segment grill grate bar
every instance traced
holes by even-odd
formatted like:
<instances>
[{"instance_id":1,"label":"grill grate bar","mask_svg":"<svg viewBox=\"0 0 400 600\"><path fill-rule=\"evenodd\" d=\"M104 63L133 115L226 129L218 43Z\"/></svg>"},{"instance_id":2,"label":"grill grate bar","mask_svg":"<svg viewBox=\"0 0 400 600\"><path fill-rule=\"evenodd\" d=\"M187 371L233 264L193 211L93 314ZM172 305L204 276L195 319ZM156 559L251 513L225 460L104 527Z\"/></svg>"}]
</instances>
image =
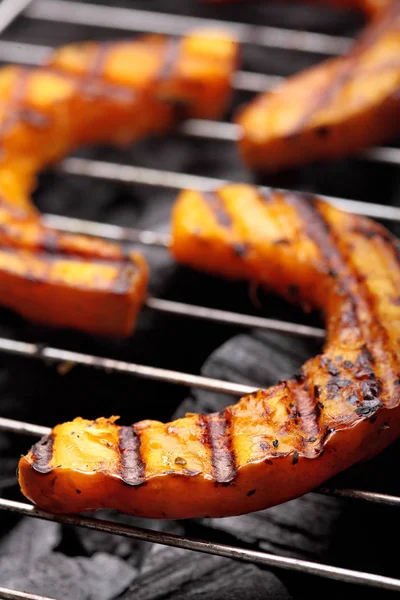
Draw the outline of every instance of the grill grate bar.
<instances>
[{"instance_id":1,"label":"grill grate bar","mask_svg":"<svg viewBox=\"0 0 400 600\"><path fill-rule=\"evenodd\" d=\"M121 525L114 522L90 517L84 517L68 515L56 515L49 512L24 503L4 499L0 499L0 510L7 510L21 515L34 517L67 525L78 526L102 532L116 534L129 538L181 548L257 564L269 567L294 571L306 574L315 575L345 582L394 591L400 591L400 580L383 576L342 568L304 560L281 556L268 553L194 538L184 537L178 535L125 525Z\"/></svg>"},{"instance_id":2,"label":"grill grate bar","mask_svg":"<svg viewBox=\"0 0 400 600\"><path fill-rule=\"evenodd\" d=\"M231 31L241 43L281 49L330 55L342 54L350 49L352 42L350 38L305 31L292 30L283 28L245 24L241 23L156 12L127 8L80 3L67 0L37 0L23 13L27 18L96 27L111 28L116 30L145 32L172 35L182 35L190 29L210 27L222 28Z\"/></svg>"},{"instance_id":3,"label":"grill grate bar","mask_svg":"<svg viewBox=\"0 0 400 600\"><path fill-rule=\"evenodd\" d=\"M179 128L178 130L182 135L206 139L231 142L237 142L240 138L240 127L234 123L226 122L219 122L196 119L186 120ZM400 165L400 148L390 147L380 147L365 150L354 157L373 162L377 162L392 165Z\"/></svg>"},{"instance_id":4,"label":"grill grate bar","mask_svg":"<svg viewBox=\"0 0 400 600\"><path fill-rule=\"evenodd\" d=\"M319 328L267 318L242 314L216 309L184 303L156 298L148 298L145 305L146 307L161 313L173 314L185 317L189 317L198 319L249 328L255 328L303 337L321 340L325 339L325 331Z\"/></svg>"},{"instance_id":5,"label":"grill grate bar","mask_svg":"<svg viewBox=\"0 0 400 600\"><path fill-rule=\"evenodd\" d=\"M400 497L380 493L361 490L357 490L346 488L339 488L335 487L333 488L322 486L317 491L322 494L332 496L346 498L362 500L379 504L396 507L400 507Z\"/></svg>"},{"instance_id":6,"label":"grill grate bar","mask_svg":"<svg viewBox=\"0 0 400 600\"><path fill-rule=\"evenodd\" d=\"M353 499L362 500L376 504L391 506L400 506L400 497L393 496L385 494L361 490L323 486L315 490L316 493L320 493L324 495L338 497L344 497ZM6 418L0 417L0 431L5 431L22 435L31 435L35 437L41 437L47 435L51 432L51 428L28 423Z\"/></svg>"},{"instance_id":7,"label":"grill grate bar","mask_svg":"<svg viewBox=\"0 0 400 600\"><path fill-rule=\"evenodd\" d=\"M216 178L148 168L73 157L64 160L55 168L64 173L70 175L75 175L127 184L137 184L176 190L194 189L201 191L208 191L229 183L227 180ZM155 245L169 245L169 238L162 234L148 232L141 238L149 240L142 242L139 231L121 227L97 224L93 222L52 215L43 215L44 222L50 226L77 233L86 233L90 230L92 235L120 241L135 242L151 244L151 239L154 239ZM387 221L400 222L400 207L359 201L318 194L319 197L348 212ZM263 192L269 193L272 189L267 187L262 187ZM284 188L284 192L294 192Z\"/></svg>"},{"instance_id":8,"label":"grill grate bar","mask_svg":"<svg viewBox=\"0 0 400 600\"><path fill-rule=\"evenodd\" d=\"M240 396L254 392L255 387L176 371L143 365L85 354L42 345L23 342L5 338L0 338L0 352L42 360L53 363L64 363L95 368L111 373L120 373L127 374L142 378L176 384L196 387L212 391Z\"/></svg>"},{"instance_id":9,"label":"grill grate bar","mask_svg":"<svg viewBox=\"0 0 400 600\"><path fill-rule=\"evenodd\" d=\"M32 0L3 0L0 9L0 34L4 32L11 23L20 15L25 11L32 2Z\"/></svg>"},{"instance_id":10,"label":"grill grate bar","mask_svg":"<svg viewBox=\"0 0 400 600\"><path fill-rule=\"evenodd\" d=\"M0 587L0 598L6 600L56 600L56 599L39 595L27 593L25 592L17 591L2 587Z\"/></svg>"},{"instance_id":11,"label":"grill grate bar","mask_svg":"<svg viewBox=\"0 0 400 600\"><path fill-rule=\"evenodd\" d=\"M31 435L35 437L42 437L49 434L51 432L51 428L43 426L33 424L11 419L0 417L0 430L24 435Z\"/></svg>"}]
</instances>

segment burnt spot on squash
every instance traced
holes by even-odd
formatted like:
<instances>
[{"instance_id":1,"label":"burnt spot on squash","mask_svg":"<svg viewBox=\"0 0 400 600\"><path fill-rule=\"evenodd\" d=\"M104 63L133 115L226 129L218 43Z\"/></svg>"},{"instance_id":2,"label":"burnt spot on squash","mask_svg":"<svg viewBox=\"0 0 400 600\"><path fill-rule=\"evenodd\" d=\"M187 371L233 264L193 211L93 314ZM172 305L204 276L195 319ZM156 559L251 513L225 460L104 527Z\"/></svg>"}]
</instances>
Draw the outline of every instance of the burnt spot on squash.
<instances>
[{"instance_id":1,"label":"burnt spot on squash","mask_svg":"<svg viewBox=\"0 0 400 600\"><path fill-rule=\"evenodd\" d=\"M112 289L113 293L118 294L124 294L128 292L131 288L132 284L132 278L139 272L139 267L132 261L121 264L117 274L112 283Z\"/></svg>"},{"instance_id":2,"label":"burnt spot on squash","mask_svg":"<svg viewBox=\"0 0 400 600\"><path fill-rule=\"evenodd\" d=\"M204 431L203 440L205 444L209 446L211 453L211 460L213 476L217 485L228 485L232 483L236 476L237 471L236 464L236 459L232 439L232 423L230 411L226 409L219 413L215 413L207 416L202 415L202 420Z\"/></svg>"},{"instance_id":3,"label":"burnt spot on squash","mask_svg":"<svg viewBox=\"0 0 400 600\"><path fill-rule=\"evenodd\" d=\"M245 258L249 250L249 246L246 244L238 242L232 244L232 249L234 254L239 258Z\"/></svg>"},{"instance_id":4,"label":"burnt spot on squash","mask_svg":"<svg viewBox=\"0 0 400 600\"><path fill-rule=\"evenodd\" d=\"M53 455L54 437L53 433L43 437L43 438L32 447L32 468L37 472L41 474L47 474L52 471L51 462Z\"/></svg>"},{"instance_id":5,"label":"burnt spot on squash","mask_svg":"<svg viewBox=\"0 0 400 600\"><path fill-rule=\"evenodd\" d=\"M213 214L218 224L225 228L231 228L233 225L233 221L231 216L228 212L220 195L217 190L210 192L202 192L202 196Z\"/></svg>"},{"instance_id":6,"label":"burnt spot on squash","mask_svg":"<svg viewBox=\"0 0 400 600\"><path fill-rule=\"evenodd\" d=\"M119 428L119 444L120 460L121 478L127 485L136 486L141 485L145 479L145 465L142 459L140 449L141 445L140 432L133 426L123 426Z\"/></svg>"}]
</instances>

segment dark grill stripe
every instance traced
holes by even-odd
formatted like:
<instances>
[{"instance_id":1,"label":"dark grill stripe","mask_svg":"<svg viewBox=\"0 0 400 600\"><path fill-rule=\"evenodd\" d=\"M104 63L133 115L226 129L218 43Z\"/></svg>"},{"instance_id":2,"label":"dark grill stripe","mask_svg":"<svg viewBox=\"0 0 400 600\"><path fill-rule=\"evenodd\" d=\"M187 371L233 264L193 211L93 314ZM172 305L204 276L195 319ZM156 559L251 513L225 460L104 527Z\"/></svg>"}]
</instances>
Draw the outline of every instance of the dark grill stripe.
<instances>
[{"instance_id":1,"label":"dark grill stripe","mask_svg":"<svg viewBox=\"0 0 400 600\"><path fill-rule=\"evenodd\" d=\"M116 294L123 294L127 293L131 289L133 277L138 273L139 269L138 265L129 258L128 261L124 262L119 266L117 274L112 283L112 292Z\"/></svg>"},{"instance_id":2,"label":"dark grill stripe","mask_svg":"<svg viewBox=\"0 0 400 600\"><path fill-rule=\"evenodd\" d=\"M32 465L33 469L37 472L42 474L46 474L52 472L51 462L53 454L54 438L53 434L49 434L43 438L33 446L31 451L33 456Z\"/></svg>"},{"instance_id":3,"label":"dark grill stripe","mask_svg":"<svg viewBox=\"0 0 400 600\"><path fill-rule=\"evenodd\" d=\"M145 465L142 459L140 450L141 446L141 441L139 433L134 426L123 426L119 428L119 449L121 460L121 477L124 482L129 485L136 486L140 485L144 483L145 475Z\"/></svg>"},{"instance_id":4,"label":"dark grill stripe","mask_svg":"<svg viewBox=\"0 0 400 600\"><path fill-rule=\"evenodd\" d=\"M228 212L220 195L217 190L212 192L202 192L202 196L216 219L217 223L223 227L228 228L232 227L233 223L232 217Z\"/></svg>"},{"instance_id":5,"label":"dark grill stripe","mask_svg":"<svg viewBox=\"0 0 400 600\"><path fill-rule=\"evenodd\" d=\"M327 268L337 273L338 283L342 288L344 295L343 302L349 307L350 315L343 309L342 323L355 327L359 330L361 336L374 354L374 358L381 365L386 365L385 385L390 387L390 380L394 381L397 377L392 367L394 359L393 354L387 351L385 347L390 347L387 333L377 313L374 300L362 279L350 263L350 257L339 248L339 241L336 235L331 231L330 227L319 210L316 198L301 194L286 194L284 199L295 207L304 224L305 229L309 237L315 243L326 263ZM365 325L359 318L360 302L367 306L371 319L370 325ZM376 377L371 368L372 378ZM382 382L378 382L378 386L382 387ZM356 294L351 290L356 289Z\"/></svg>"},{"instance_id":6,"label":"dark grill stripe","mask_svg":"<svg viewBox=\"0 0 400 600\"><path fill-rule=\"evenodd\" d=\"M394 1L386 16L374 26L368 28L364 36L360 39L356 48L347 58L343 60L340 71L334 79L329 81L327 85L316 94L315 99L310 105L291 131L289 135L295 136L300 133L302 128L309 124L316 112L326 108L335 96L354 75L363 53L370 49L379 39L383 35L390 30L396 31L395 22L400 15L399 4ZM381 72L386 66L378 66Z\"/></svg>"},{"instance_id":7,"label":"dark grill stripe","mask_svg":"<svg viewBox=\"0 0 400 600\"><path fill-rule=\"evenodd\" d=\"M231 414L227 409L223 411L204 417L205 440L204 441L210 448L211 454L212 473L216 483L224 485L231 483L235 478L237 472L235 454L232 441L232 431Z\"/></svg>"},{"instance_id":8,"label":"dark grill stripe","mask_svg":"<svg viewBox=\"0 0 400 600\"><path fill-rule=\"evenodd\" d=\"M58 253L60 251L59 244L59 240L60 236L58 232L54 230L48 229L43 229L41 232L40 246L41 250L46 252L52 254Z\"/></svg>"},{"instance_id":9,"label":"dark grill stripe","mask_svg":"<svg viewBox=\"0 0 400 600\"><path fill-rule=\"evenodd\" d=\"M318 449L322 449L321 441L322 435L320 419L321 412L314 394L305 389L307 379L299 383L287 383L287 388L293 400L296 410L296 414L300 425L300 429L304 436L304 441L315 444L317 442ZM315 457L315 453L316 446L312 446L312 456ZM305 451L301 452L307 455L307 446L305 446Z\"/></svg>"},{"instance_id":10,"label":"dark grill stripe","mask_svg":"<svg viewBox=\"0 0 400 600\"><path fill-rule=\"evenodd\" d=\"M102 94L104 90L102 77L103 75L105 62L112 45L111 43L104 42L98 45L97 53L94 59L91 67L81 81L81 89L87 96L94 97Z\"/></svg>"},{"instance_id":11,"label":"dark grill stripe","mask_svg":"<svg viewBox=\"0 0 400 600\"><path fill-rule=\"evenodd\" d=\"M181 38L174 38L172 39L168 39L166 43L164 57L157 77L158 81L164 81L170 77L173 71L180 52Z\"/></svg>"},{"instance_id":12,"label":"dark grill stripe","mask_svg":"<svg viewBox=\"0 0 400 600\"><path fill-rule=\"evenodd\" d=\"M4 136L10 130L17 124L21 118L31 125L36 127L39 122L43 127L44 120L47 119L42 113L33 109L25 109L20 106L23 102L31 69L27 68L19 68L16 80L9 96L7 104L8 104L4 119L0 126L0 137ZM3 140L1 140L0 144L3 145Z\"/></svg>"}]
</instances>

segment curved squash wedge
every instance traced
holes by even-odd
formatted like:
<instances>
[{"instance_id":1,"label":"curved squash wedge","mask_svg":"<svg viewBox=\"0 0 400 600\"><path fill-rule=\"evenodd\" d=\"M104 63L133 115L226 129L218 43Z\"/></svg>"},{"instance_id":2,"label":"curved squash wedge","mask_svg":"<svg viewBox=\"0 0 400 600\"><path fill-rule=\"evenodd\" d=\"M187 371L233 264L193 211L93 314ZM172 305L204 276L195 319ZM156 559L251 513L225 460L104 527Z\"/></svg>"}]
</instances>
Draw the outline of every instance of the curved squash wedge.
<instances>
[{"instance_id":1,"label":"curved squash wedge","mask_svg":"<svg viewBox=\"0 0 400 600\"><path fill-rule=\"evenodd\" d=\"M61 234L42 225L30 197L37 172L79 145L98 142L125 143L147 135L163 133L184 117L216 118L225 108L231 92L231 79L237 64L237 45L233 38L221 31L194 32L176 40L161 36L147 36L131 41L77 44L61 48L53 53L46 64L38 68L6 67L0 70L0 302L31 320L55 326L71 327L102 335L126 336L131 334L138 313L146 294L148 271L144 258L135 253L125 254L119 246L79 236Z\"/></svg>"},{"instance_id":2,"label":"curved squash wedge","mask_svg":"<svg viewBox=\"0 0 400 600\"><path fill-rule=\"evenodd\" d=\"M242 157L248 166L256 170L273 172L302 165L311 162L344 157L369 146L381 143L398 135L400 130L400 0L392 0L381 7L354 46L350 53L340 58L329 60L287 79L277 88L270 92L259 95L238 113L236 120L241 129L239 148Z\"/></svg>"},{"instance_id":3,"label":"curved squash wedge","mask_svg":"<svg viewBox=\"0 0 400 600\"><path fill-rule=\"evenodd\" d=\"M322 354L307 361L294 378L245 397L222 412L209 415L190 415L173 422L143 421L131 426L118 426L115 418L90 421L79 418L54 428L51 434L36 444L19 462L19 480L23 494L36 504L51 511L71 513L107 507L145 517L174 518L233 515L260 509L300 496L355 462L372 457L396 439L400 432L400 275L398 242L383 228L367 219L344 213L317 199L278 192L265 196L249 185L228 185L213 193L183 192L174 209L172 252L178 261L202 270L231 277L262 282L275 291L298 302L324 310L328 337Z\"/></svg>"}]
</instances>

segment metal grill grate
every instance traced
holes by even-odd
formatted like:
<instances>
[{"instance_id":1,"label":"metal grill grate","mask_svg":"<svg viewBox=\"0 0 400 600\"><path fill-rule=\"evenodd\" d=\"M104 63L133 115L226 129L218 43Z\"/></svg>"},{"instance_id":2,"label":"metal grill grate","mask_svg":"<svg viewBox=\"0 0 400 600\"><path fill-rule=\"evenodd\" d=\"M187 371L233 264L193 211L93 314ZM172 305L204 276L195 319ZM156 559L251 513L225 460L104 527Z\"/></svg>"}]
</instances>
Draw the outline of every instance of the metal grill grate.
<instances>
[{"instance_id":1,"label":"metal grill grate","mask_svg":"<svg viewBox=\"0 0 400 600\"><path fill-rule=\"evenodd\" d=\"M68 24L75 24L127 31L160 33L178 36L190 28L213 24L223 25L232 30L243 44L328 55L335 55L347 50L352 42L347 38L317 33L165 14L148 11L80 3L67 0L3 0L0 9L0 34L20 15L28 18ZM276 568L280 568L347 582L400 591L400 581L392 578L222 544L118 524L94 518L54 515L24 503L0 499L0 509L45 520L88 528L132 538L236 559ZM122 372L140 377L196 387L240 396L253 390L250 386L84 354L0 337L0 352L25 356L57 363L69 362L113 372ZM209 189L224 183L221 179L78 158L67 158L56 168L63 173L127 184L133 183L178 190L186 188ZM289 334L321 339L325 333L318 328L190 305L150 297L147 306L153 310L247 327L257 327ZM45 223L64 231L88 234L122 242L168 247L169 235L48 214L43 216ZM199 120L189 120L181 126L179 133L185 136L232 142L237 139L237 127L229 123L211 123ZM0 44L0 60L30 64L38 64L51 47L2 40ZM346 210L392 222L400 222L400 208L335 197L325 196L327 200ZM357 499L389 506L400 506L400 497L356 489L323 487L316 491L323 494ZM274 75L239 71L233 84L238 91L259 92L272 87L282 79ZM0 430L32 436L42 436L49 432L49 428L0 417ZM400 167L400 149L387 147L370 149L361 155L364 160ZM22 598L34 600L52 600L37 595L0 588L0 598Z\"/></svg>"}]
</instances>

